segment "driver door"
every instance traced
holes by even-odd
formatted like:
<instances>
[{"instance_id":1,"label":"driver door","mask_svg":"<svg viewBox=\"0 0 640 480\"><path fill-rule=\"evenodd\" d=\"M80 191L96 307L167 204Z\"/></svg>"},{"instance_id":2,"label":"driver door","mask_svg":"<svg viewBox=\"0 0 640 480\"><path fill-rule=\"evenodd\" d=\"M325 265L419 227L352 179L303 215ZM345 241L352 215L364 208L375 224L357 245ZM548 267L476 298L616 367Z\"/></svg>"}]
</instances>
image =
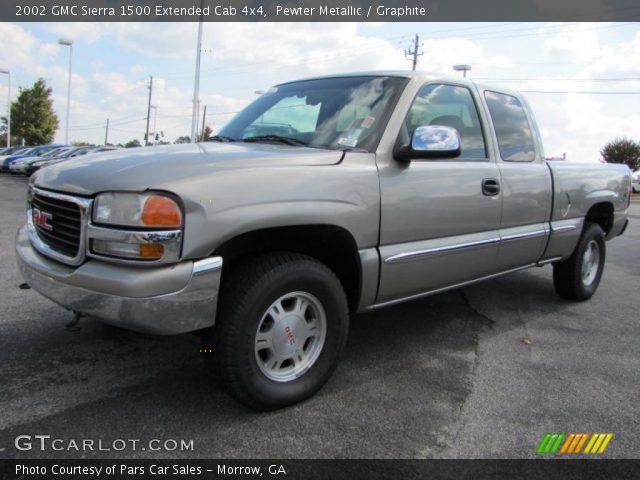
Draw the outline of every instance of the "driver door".
<instances>
[{"instance_id":1,"label":"driver door","mask_svg":"<svg viewBox=\"0 0 640 480\"><path fill-rule=\"evenodd\" d=\"M390 161L380 166L381 198L381 224L380 237L381 273L377 303L382 304L451 286L495 273L499 236L501 208L500 173L485 137L483 123L484 114L479 108L475 93L465 86L447 83L437 84L429 83L420 89L411 106L403 126L406 139L416 127L426 125L443 125L457 129L461 139L461 156L451 159L413 160L409 162ZM488 183L495 187L487 189Z\"/></svg>"}]
</instances>

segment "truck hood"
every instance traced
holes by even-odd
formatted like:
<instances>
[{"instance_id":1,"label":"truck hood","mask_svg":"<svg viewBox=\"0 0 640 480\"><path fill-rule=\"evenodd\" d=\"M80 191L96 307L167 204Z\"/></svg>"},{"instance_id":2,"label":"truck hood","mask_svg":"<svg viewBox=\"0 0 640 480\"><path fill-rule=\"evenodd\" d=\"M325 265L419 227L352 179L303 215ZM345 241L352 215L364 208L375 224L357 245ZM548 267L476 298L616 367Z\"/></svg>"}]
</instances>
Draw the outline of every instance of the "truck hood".
<instances>
[{"instance_id":1,"label":"truck hood","mask_svg":"<svg viewBox=\"0 0 640 480\"><path fill-rule=\"evenodd\" d=\"M142 191L150 189L172 190L172 184L176 184L187 178L201 179L224 170L236 169L240 170L262 168L323 165L339 164L343 155L341 151L258 143L212 143L188 144L120 150L89 154L42 168L32 177L31 182L39 187L52 190L83 195L92 195L99 192L112 190L125 191Z\"/></svg>"}]
</instances>

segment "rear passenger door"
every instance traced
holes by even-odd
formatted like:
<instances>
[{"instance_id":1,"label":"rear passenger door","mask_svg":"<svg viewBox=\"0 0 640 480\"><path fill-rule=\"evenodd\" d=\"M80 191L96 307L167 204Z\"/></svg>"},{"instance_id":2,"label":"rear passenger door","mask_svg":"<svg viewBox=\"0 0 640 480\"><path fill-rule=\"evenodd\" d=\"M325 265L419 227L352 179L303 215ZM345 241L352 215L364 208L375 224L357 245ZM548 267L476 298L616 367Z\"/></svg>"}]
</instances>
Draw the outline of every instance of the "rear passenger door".
<instances>
[{"instance_id":1,"label":"rear passenger door","mask_svg":"<svg viewBox=\"0 0 640 480\"><path fill-rule=\"evenodd\" d=\"M491 151L490 144L485 139L486 123L475 92L467 86L453 83L427 83L419 89L411 104L398 134L401 142L409 136L417 126L440 125L455 128L460 133L462 149L461 155L454 159L413 160L409 162L398 162L389 155L378 159L381 187L380 253L382 260L378 304L443 288L494 273L499 237L501 198L499 190L499 172ZM483 183L490 180L498 186L498 191L483 191Z\"/></svg>"},{"instance_id":2,"label":"rear passenger door","mask_svg":"<svg viewBox=\"0 0 640 480\"><path fill-rule=\"evenodd\" d=\"M539 137L524 101L512 95L486 90L482 92L494 127L495 137L499 151L498 165L502 182L502 210L500 230L501 242L498 251L497 270L503 271L537 262L543 254L549 233L547 221L550 217L552 189L550 173L545 161L543 152L538 148L540 144Z\"/></svg>"}]
</instances>

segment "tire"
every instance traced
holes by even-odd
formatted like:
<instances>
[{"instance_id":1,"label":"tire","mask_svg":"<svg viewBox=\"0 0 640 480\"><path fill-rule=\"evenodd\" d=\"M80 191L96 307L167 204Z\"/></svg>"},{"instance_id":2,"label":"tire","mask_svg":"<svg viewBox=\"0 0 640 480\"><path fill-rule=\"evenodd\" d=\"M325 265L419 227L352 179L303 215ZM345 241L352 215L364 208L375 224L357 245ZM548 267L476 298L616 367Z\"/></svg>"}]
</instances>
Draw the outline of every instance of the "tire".
<instances>
[{"instance_id":1,"label":"tire","mask_svg":"<svg viewBox=\"0 0 640 480\"><path fill-rule=\"evenodd\" d=\"M284 407L304 400L315 394L326 382L334 371L347 339L349 318L346 296L339 280L329 268L311 257L290 253L269 253L234 266L229 276L224 278L216 324L203 339L204 348L213 350L213 355L204 357L210 362L220 381L234 398L251 409L265 411Z\"/></svg>"},{"instance_id":2,"label":"tire","mask_svg":"<svg viewBox=\"0 0 640 480\"><path fill-rule=\"evenodd\" d=\"M576 248L571 257L566 261L554 264L553 278L556 291L563 298L576 301L584 301L590 299L598 288L603 272L606 257L605 236L604 232L598 224L592 223L587 223Z\"/></svg>"}]
</instances>

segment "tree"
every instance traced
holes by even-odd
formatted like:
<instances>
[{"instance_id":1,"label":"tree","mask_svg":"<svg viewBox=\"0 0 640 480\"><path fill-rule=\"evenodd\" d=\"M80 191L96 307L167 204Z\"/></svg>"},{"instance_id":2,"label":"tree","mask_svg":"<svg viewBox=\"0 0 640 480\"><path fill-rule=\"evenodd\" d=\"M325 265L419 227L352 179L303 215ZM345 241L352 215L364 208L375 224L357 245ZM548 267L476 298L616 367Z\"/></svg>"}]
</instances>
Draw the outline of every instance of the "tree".
<instances>
[{"instance_id":1,"label":"tree","mask_svg":"<svg viewBox=\"0 0 640 480\"><path fill-rule=\"evenodd\" d=\"M177 144L191 143L191 138L188 136L181 136L177 138L174 143Z\"/></svg>"},{"instance_id":2,"label":"tree","mask_svg":"<svg viewBox=\"0 0 640 480\"><path fill-rule=\"evenodd\" d=\"M32 88L20 88L18 97L11 105L12 133L24 140L26 144L36 146L51 143L58 127L58 119L53 109L52 90L46 83L44 79L40 78L34 84Z\"/></svg>"},{"instance_id":3,"label":"tree","mask_svg":"<svg viewBox=\"0 0 640 480\"><path fill-rule=\"evenodd\" d=\"M640 168L640 143L627 138L616 138L616 139L606 144L600 152L604 160L609 163L627 164L631 170L636 170Z\"/></svg>"},{"instance_id":4,"label":"tree","mask_svg":"<svg viewBox=\"0 0 640 480\"><path fill-rule=\"evenodd\" d=\"M127 148L131 148L140 147L142 146L139 140L138 139L134 139L124 144L124 147Z\"/></svg>"},{"instance_id":5,"label":"tree","mask_svg":"<svg viewBox=\"0 0 640 480\"><path fill-rule=\"evenodd\" d=\"M202 134L198 136L198 141L200 141L200 142L208 140L212 135L213 131L211 127L209 126L205 126L204 132L203 136Z\"/></svg>"},{"instance_id":6,"label":"tree","mask_svg":"<svg viewBox=\"0 0 640 480\"><path fill-rule=\"evenodd\" d=\"M81 147L94 146L93 144L83 141L72 141L71 144L72 146L77 147Z\"/></svg>"}]
</instances>

